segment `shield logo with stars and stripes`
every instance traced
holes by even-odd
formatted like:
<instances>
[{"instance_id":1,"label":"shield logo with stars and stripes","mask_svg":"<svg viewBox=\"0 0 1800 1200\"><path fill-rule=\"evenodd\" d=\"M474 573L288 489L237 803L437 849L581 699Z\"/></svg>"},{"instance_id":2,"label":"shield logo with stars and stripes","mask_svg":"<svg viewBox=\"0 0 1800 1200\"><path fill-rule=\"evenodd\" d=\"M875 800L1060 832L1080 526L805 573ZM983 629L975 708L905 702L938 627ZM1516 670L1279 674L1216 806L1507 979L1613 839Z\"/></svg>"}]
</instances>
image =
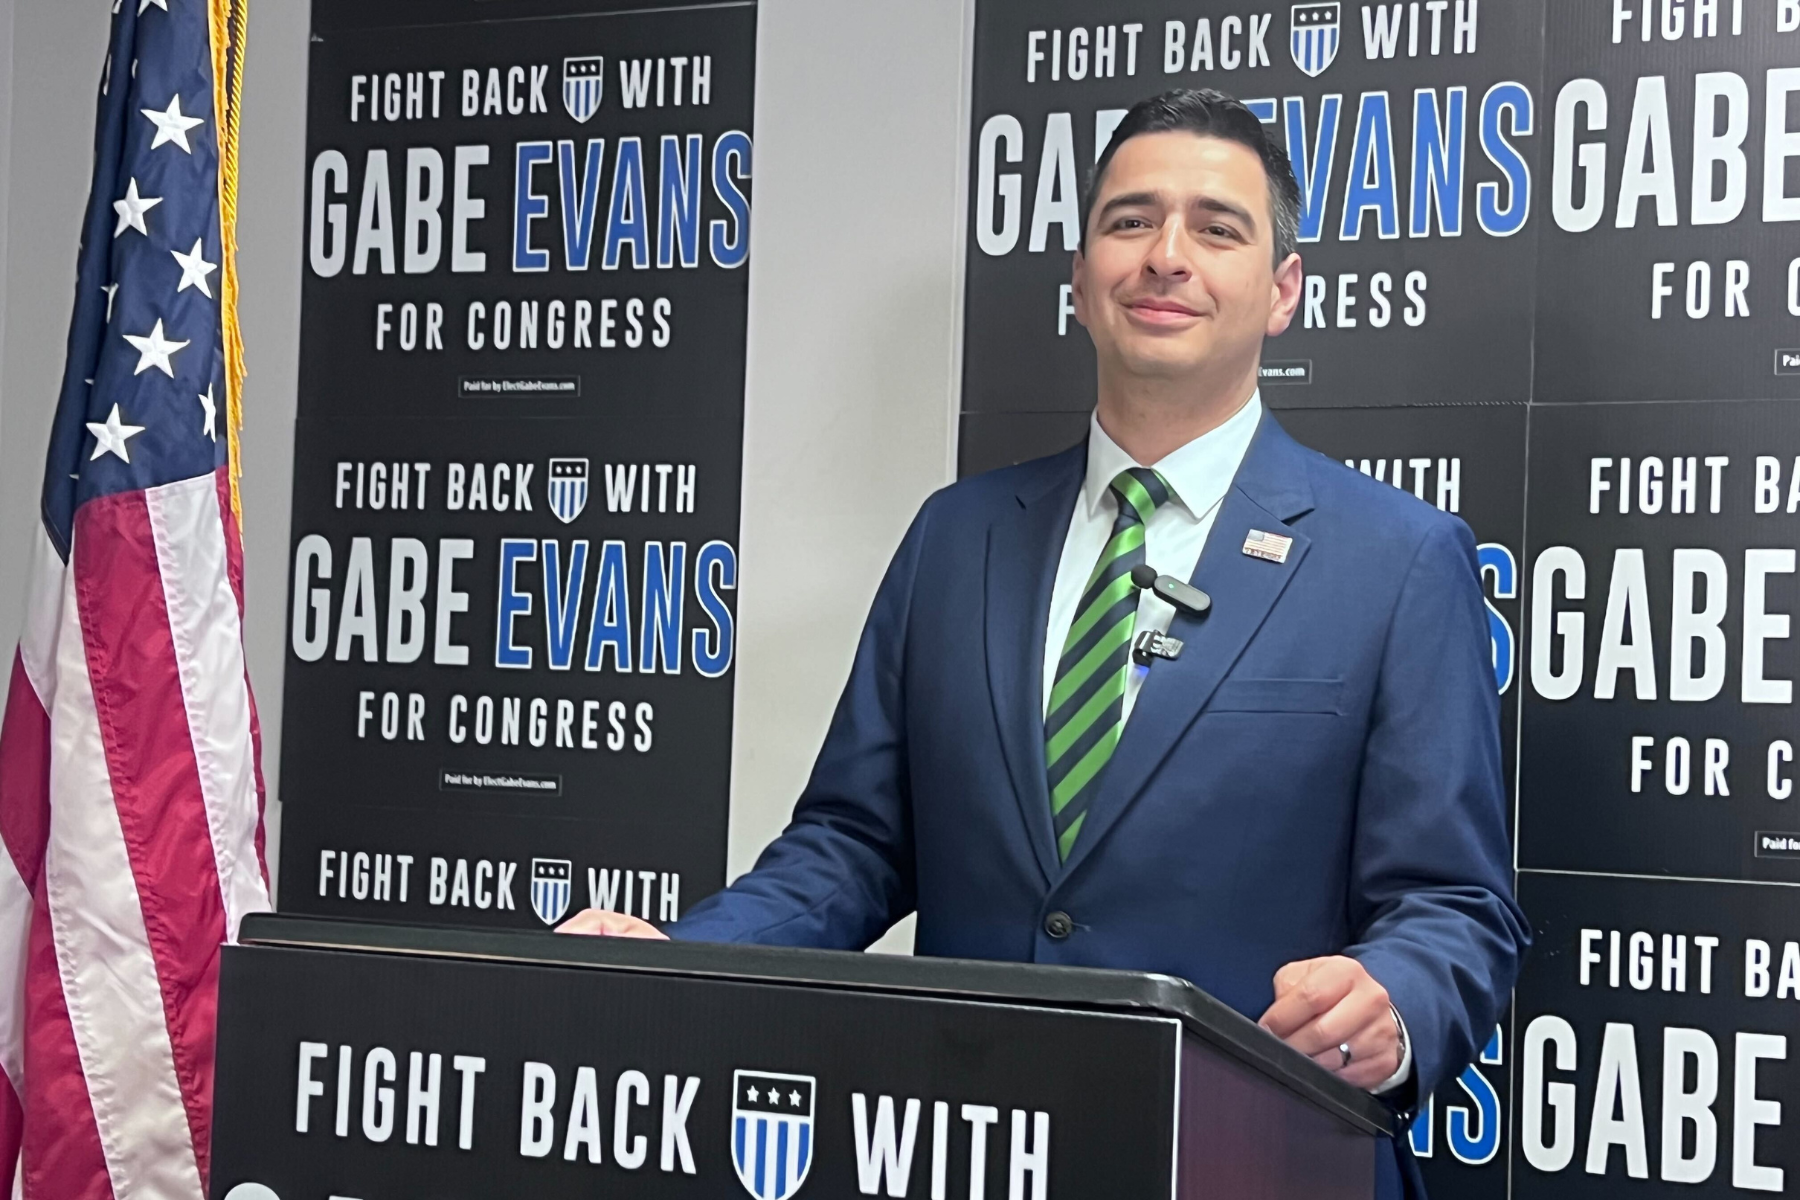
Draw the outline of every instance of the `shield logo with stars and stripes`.
<instances>
[{"instance_id":1,"label":"shield logo with stars and stripes","mask_svg":"<svg viewBox=\"0 0 1800 1200\"><path fill-rule=\"evenodd\" d=\"M566 111L578 122L585 123L596 113L603 100L604 58L599 56L564 58L562 97Z\"/></svg>"},{"instance_id":2,"label":"shield logo with stars and stripes","mask_svg":"<svg viewBox=\"0 0 1800 1200\"><path fill-rule=\"evenodd\" d=\"M1340 4L1336 2L1293 5L1291 13L1290 52L1294 63L1307 76L1316 77L1329 67L1335 58L1340 43Z\"/></svg>"},{"instance_id":3,"label":"shield logo with stars and stripes","mask_svg":"<svg viewBox=\"0 0 1800 1200\"><path fill-rule=\"evenodd\" d=\"M731 1132L731 1153L741 1183L756 1200L785 1200L799 1189L807 1175L811 1163L816 1078L811 1076L740 1070L734 1073L733 1114Z\"/></svg>"},{"instance_id":4,"label":"shield logo with stars and stripes","mask_svg":"<svg viewBox=\"0 0 1800 1200\"><path fill-rule=\"evenodd\" d=\"M590 467L588 458L551 458L548 464L547 494L550 508L554 516L565 524L573 522L583 511L588 500Z\"/></svg>"},{"instance_id":5,"label":"shield logo with stars and stripes","mask_svg":"<svg viewBox=\"0 0 1800 1200\"><path fill-rule=\"evenodd\" d=\"M572 861L533 858L530 881L530 893L533 911L547 925L554 926L568 910L572 894Z\"/></svg>"}]
</instances>

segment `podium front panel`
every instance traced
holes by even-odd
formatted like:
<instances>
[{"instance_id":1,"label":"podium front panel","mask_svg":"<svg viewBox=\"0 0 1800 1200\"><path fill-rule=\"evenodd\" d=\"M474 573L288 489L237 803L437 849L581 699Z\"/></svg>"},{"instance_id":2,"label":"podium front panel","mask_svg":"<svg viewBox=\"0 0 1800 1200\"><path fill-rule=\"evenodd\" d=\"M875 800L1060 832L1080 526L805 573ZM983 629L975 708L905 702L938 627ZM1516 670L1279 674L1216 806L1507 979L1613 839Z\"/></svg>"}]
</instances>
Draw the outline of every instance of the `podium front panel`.
<instances>
[{"instance_id":1,"label":"podium front panel","mask_svg":"<svg viewBox=\"0 0 1800 1200\"><path fill-rule=\"evenodd\" d=\"M1211 1052L1191 1038L1182 1050L1178 1200L1367 1200L1374 1193L1375 1154L1392 1154L1390 1145L1357 1131L1313 1104L1297 1104L1244 1063Z\"/></svg>"},{"instance_id":2,"label":"podium front panel","mask_svg":"<svg viewBox=\"0 0 1800 1200\"><path fill-rule=\"evenodd\" d=\"M1168 1198L1175 1189L1181 1023L1165 1017L539 964L243 946L224 951L211 1194L217 1200L473 1200L491 1197L842 1197L872 1194L975 1200L978 1196Z\"/></svg>"}]
</instances>

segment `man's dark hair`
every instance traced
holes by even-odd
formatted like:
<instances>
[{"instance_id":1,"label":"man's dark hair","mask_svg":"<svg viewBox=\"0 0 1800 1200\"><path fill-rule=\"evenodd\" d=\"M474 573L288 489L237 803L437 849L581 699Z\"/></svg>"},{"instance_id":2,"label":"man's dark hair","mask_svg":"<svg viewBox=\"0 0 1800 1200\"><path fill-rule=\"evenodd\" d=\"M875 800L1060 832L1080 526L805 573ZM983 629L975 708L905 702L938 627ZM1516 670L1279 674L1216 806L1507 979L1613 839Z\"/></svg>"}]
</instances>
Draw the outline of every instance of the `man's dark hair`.
<instances>
[{"instance_id":1,"label":"man's dark hair","mask_svg":"<svg viewBox=\"0 0 1800 1200\"><path fill-rule=\"evenodd\" d=\"M1144 134L1179 131L1235 142L1253 151L1262 163L1268 185L1272 223L1274 265L1278 267L1297 247L1300 194L1287 152L1267 135L1260 119L1238 100L1214 89L1174 89L1140 101L1129 109L1115 129L1111 139L1091 171L1081 205L1081 246L1085 252L1088 223L1096 194L1115 153L1129 139Z\"/></svg>"}]
</instances>

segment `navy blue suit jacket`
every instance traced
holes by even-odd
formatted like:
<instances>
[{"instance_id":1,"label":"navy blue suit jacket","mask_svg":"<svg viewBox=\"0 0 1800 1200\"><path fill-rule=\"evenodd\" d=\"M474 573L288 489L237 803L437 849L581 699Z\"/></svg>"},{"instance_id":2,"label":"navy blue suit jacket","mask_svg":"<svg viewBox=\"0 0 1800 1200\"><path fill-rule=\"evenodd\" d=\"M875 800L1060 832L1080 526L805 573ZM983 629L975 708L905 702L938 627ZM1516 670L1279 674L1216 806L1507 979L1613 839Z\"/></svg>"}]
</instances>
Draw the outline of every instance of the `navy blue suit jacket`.
<instances>
[{"instance_id":1,"label":"navy blue suit jacket","mask_svg":"<svg viewBox=\"0 0 1800 1200\"><path fill-rule=\"evenodd\" d=\"M1176 617L1170 633L1187 643L1181 657L1152 666L1068 863L1059 863L1053 842L1041 714L1044 641L1054 576L1085 466L1085 447L955 483L925 502L879 588L845 691L791 825L732 887L699 903L669 932L690 939L862 949L915 908L919 954L1157 971L1189 979L1253 1019L1270 1004L1275 970L1293 960L1344 952L1361 960L1405 1016L1421 1095L1458 1074L1489 1037L1529 937L1512 895L1494 676L1473 540L1462 521L1301 446L1266 414L1220 511L1192 580L1214 600L1205 618ZM1285 564L1240 552L1251 528L1293 538ZM1381 1196L1397 1196L1416 1170L1406 1153L1378 1157ZM1044 929L1050 912L1067 912L1075 930L1059 940Z\"/></svg>"}]
</instances>

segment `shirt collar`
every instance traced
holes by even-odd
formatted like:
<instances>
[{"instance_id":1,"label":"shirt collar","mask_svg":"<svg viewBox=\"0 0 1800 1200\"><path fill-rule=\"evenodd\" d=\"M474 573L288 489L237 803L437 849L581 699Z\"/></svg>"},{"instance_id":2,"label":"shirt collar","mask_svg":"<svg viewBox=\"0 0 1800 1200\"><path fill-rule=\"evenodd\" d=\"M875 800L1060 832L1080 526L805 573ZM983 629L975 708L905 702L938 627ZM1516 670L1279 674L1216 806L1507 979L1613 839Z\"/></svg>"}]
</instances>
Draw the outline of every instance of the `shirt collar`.
<instances>
[{"instance_id":1,"label":"shirt collar","mask_svg":"<svg viewBox=\"0 0 1800 1200\"><path fill-rule=\"evenodd\" d=\"M1254 436L1262 415L1259 390L1255 392L1239 410L1222 424L1173 451L1155 464L1139 464L1102 429L1096 412L1090 418L1086 475L1081 494L1091 516L1098 516L1113 503L1109 498L1111 482L1120 472L1135 466L1152 466L1176 493L1176 506L1196 521L1225 496Z\"/></svg>"}]
</instances>

